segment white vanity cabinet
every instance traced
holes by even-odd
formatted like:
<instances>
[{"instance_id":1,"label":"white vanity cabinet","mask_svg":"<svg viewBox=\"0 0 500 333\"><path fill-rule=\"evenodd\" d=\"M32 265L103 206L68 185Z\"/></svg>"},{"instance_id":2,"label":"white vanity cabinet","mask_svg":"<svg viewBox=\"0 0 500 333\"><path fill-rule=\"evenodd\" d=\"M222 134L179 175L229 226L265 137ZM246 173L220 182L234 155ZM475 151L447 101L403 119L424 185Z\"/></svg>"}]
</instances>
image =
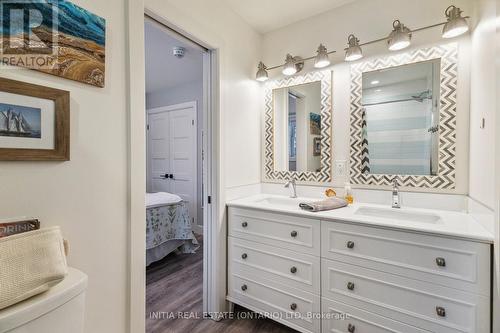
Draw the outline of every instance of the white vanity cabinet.
<instances>
[{"instance_id":1,"label":"white vanity cabinet","mask_svg":"<svg viewBox=\"0 0 500 333\"><path fill-rule=\"evenodd\" d=\"M321 332L321 320L310 315L321 313L320 284L320 240L321 224L319 220L310 219L249 209L230 208L228 218L229 227L228 250L228 300L257 312L264 313L275 320L302 332Z\"/></svg>"},{"instance_id":2,"label":"white vanity cabinet","mask_svg":"<svg viewBox=\"0 0 500 333\"><path fill-rule=\"evenodd\" d=\"M490 333L490 244L424 234L365 226L357 224L323 221L322 226L321 254L322 260L321 272L323 304L328 307L334 302L340 302L427 331L439 333ZM409 332L388 324L391 332ZM324 325L324 332L338 332L334 329L329 330L334 324ZM379 332L376 330L355 329L354 332ZM383 324L376 320L369 320L372 325ZM352 323L352 327L364 327L363 325Z\"/></svg>"},{"instance_id":3,"label":"white vanity cabinet","mask_svg":"<svg viewBox=\"0 0 500 333\"><path fill-rule=\"evenodd\" d=\"M302 332L365 333L394 332L404 333L423 332L448 333L489 333L491 325L490 315L491 263L490 244L469 240L350 222L311 218L229 206L228 271L228 300L258 312L265 313L273 319ZM340 316L347 313L347 318Z\"/></svg>"}]
</instances>

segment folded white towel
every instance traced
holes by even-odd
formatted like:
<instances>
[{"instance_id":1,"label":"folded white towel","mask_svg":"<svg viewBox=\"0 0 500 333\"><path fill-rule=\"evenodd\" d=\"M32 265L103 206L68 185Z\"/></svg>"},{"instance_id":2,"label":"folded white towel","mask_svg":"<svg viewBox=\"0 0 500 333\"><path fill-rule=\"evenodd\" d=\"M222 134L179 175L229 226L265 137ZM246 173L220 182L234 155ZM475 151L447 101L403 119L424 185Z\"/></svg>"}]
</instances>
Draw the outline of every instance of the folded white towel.
<instances>
[{"instance_id":1,"label":"folded white towel","mask_svg":"<svg viewBox=\"0 0 500 333\"><path fill-rule=\"evenodd\" d=\"M33 231L10 236L0 239L0 309L4 308L46 291L51 287L63 280L67 273L67 265L62 236L59 227L50 228Z\"/></svg>"},{"instance_id":2,"label":"folded white towel","mask_svg":"<svg viewBox=\"0 0 500 333\"><path fill-rule=\"evenodd\" d=\"M146 207L149 208L161 206L165 205L174 204L179 202L183 199L179 196L174 194L163 192L159 192L157 193L146 193Z\"/></svg>"}]
</instances>

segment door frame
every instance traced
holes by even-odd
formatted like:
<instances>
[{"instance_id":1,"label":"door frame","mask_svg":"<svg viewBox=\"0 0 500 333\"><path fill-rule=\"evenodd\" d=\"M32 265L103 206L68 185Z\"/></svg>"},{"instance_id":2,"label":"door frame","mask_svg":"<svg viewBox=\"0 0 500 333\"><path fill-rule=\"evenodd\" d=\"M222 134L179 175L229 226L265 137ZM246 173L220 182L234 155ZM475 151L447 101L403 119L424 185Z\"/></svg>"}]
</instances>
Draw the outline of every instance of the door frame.
<instances>
[{"instance_id":1,"label":"door frame","mask_svg":"<svg viewBox=\"0 0 500 333\"><path fill-rule=\"evenodd\" d=\"M168 17L163 17L146 8L143 0L127 0L127 62L128 78L127 82L128 100L128 203L128 275L126 308L128 319L126 327L128 333L145 333L146 289L145 258L146 250L145 241L146 235L145 231L146 155L146 125L145 76L144 23L146 15L204 47L208 50L204 60L209 66L204 66L204 117L204 153L205 171L207 175L203 200L205 204L204 214L210 221L204 221L204 271L204 287L203 308L205 313L217 313L226 310L225 291L226 285L225 272L221 278L219 273L226 271L225 244L218 244L220 239L224 239L226 230L224 223L224 194L221 190L224 186L224 180L221 176L223 165L221 150L223 137L220 131L221 118L220 105L220 50L186 31L170 23ZM213 45L221 45L222 43L218 36L210 36ZM208 205L208 196L212 198Z\"/></svg>"}]
</instances>

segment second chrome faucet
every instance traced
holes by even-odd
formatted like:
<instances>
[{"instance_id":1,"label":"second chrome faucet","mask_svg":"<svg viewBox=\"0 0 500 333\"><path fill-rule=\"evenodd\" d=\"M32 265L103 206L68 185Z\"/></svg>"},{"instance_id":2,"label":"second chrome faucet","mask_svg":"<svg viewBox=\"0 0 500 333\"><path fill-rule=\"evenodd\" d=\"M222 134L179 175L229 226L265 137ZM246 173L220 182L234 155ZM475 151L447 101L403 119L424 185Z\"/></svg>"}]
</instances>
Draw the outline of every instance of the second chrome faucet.
<instances>
[{"instance_id":1,"label":"second chrome faucet","mask_svg":"<svg viewBox=\"0 0 500 333\"><path fill-rule=\"evenodd\" d=\"M398 180L396 177L393 181L392 196L392 208L401 208L400 196L399 191Z\"/></svg>"},{"instance_id":2,"label":"second chrome faucet","mask_svg":"<svg viewBox=\"0 0 500 333\"><path fill-rule=\"evenodd\" d=\"M290 198L297 198L296 183L295 179L290 179L285 185L284 187L290 189Z\"/></svg>"}]
</instances>

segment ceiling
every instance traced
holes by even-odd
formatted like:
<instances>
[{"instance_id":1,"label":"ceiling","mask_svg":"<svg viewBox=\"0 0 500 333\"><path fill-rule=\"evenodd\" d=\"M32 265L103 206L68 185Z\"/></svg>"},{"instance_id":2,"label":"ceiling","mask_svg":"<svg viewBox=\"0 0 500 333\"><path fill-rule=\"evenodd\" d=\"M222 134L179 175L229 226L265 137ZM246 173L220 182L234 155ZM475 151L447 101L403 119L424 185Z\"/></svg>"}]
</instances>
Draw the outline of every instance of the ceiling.
<instances>
[{"instance_id":1,"label":"ceiling","mask_svg":"<svg viewBox=\"0 0 500 333\"><path fill-rule=\"evenodd\" d=\"M336 8L348 3L354 2L356 0L304 0L300 1L278 0L224 0L228 6L240 16L252 27L257 31L263 34L283 27Z\"/></svg>"},{"instance_id":2,"label":"ceiling","mask_svg":"<svg viewBox=\"0 0 500 333\"><path fill-rule=\"evenodd\" d=\"M191 43L177 39L169 31L162 27L157 23L147 20L145 22L145 49L146 71L146 93L157 92L203 79L203 50L199 47ZM180 46L186 48L185 57L180 59L173 56L173 47Z\"/></svg>"}]
</instances>

